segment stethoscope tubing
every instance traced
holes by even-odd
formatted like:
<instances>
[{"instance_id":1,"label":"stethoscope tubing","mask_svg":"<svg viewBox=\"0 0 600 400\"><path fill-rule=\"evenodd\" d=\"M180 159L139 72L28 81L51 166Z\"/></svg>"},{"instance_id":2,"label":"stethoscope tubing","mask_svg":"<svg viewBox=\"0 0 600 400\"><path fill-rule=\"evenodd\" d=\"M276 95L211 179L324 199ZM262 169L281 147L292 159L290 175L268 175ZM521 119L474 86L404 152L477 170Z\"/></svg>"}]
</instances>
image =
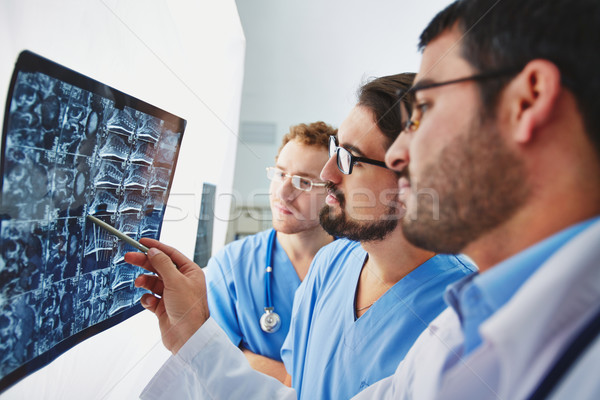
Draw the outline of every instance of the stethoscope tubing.
<instances>
[{"instance_id":1,"label":"stethoscope tubing","mask_svg":"<svg viewBox=\"0 0 600 400\"><path fill-rule=\"evenodd\" d=\"M266 260L265 264L266 264L265 276L266 306L267 307L273 308L273 305L271 295L272 273L273 269L272 267L273 257L273 249L274 243L276 239L276 230L272 229L269 236L267 247Z\"/></svg>"},{"instance_id":2,"label":"stethoscope tubing","mask_svg":"<svg viewBox=\"0 0 600 400\"><path fill-rule=\"evenodd\" d=\"M274 310L271 294L272 276L273 266L272 268L273 260L273 248L276 238L276 232L273 228L270 233L267 245L267 252L265 264L266 264L265 273L265 289L266 305L264 309L264 313L259 320L259 324L264 333L273 333L278 331L281 325L281 320L278 314Z\"/></svg>"}]
</instances>

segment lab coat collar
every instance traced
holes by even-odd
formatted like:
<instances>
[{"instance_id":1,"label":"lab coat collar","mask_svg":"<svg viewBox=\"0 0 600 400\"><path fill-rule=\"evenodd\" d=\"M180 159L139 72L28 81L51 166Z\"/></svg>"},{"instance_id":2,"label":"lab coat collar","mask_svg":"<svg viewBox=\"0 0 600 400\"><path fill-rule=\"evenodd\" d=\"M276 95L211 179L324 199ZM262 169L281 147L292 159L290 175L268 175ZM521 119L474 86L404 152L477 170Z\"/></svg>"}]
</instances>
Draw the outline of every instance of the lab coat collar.
<instances>
[{"instance_id":1,"label":"lab coat collar","mask_svg":"<svg viewBox=\"0 0 600 400\"><path fill-rule=\"evenodd\" d=\"M522 398L531 392L559 354L565 344L597 310L600 299L600 269L597 264L600 257L600 221L597 221L553 254L522 286L506 304L480 326L480 332L484 341L494 347L500 362L500 370L499 395L508 398Z\"/></svg>"}]
</instances>

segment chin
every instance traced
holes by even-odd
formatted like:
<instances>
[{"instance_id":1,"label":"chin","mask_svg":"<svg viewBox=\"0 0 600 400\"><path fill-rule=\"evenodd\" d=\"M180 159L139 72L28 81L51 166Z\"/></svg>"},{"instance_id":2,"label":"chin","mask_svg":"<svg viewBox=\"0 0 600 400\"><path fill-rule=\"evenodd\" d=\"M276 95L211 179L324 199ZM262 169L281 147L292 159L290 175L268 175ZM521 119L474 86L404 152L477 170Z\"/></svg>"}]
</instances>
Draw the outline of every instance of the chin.
<instances>
[{"instance_id":1,"label":"chin","mask_svg":"<svg viewBox=\"0 0 600 400\"><path fill-rule=\"evenodd\" d=\"M315 229L316 227L320 227L318 223L312 224L310 225L301 223L296 219L294 224L290 220L290 223L286 223L282 221L273 221L273 228L278 232L286 234L295 234Z\"/></svg>"}]
</instances>

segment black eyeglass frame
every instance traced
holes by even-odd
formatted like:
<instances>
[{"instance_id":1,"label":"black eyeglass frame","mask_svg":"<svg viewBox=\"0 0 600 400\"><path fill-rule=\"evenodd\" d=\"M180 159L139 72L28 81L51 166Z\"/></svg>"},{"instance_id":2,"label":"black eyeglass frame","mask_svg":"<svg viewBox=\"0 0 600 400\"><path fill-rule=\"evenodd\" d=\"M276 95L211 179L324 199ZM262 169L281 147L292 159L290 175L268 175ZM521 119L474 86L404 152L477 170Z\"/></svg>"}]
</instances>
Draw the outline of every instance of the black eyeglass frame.
<instances>
[{"instance_id":1,"label":"black eyeglass frame","mask_svg":"<svg viewBox=\"0 0 600 400\"><path fill-rule=\"evenodd\" d=\"M397 96L401 99L408 93L412 93L414 94L419 91L454 84L470 81L479 81L514 75L521 71L524 67L513 67L509 68L505 68L481 73L461 78L446 81L421 84L417 83L407 90L399 89L396 92ZM419 120L415 121L416 120L409 119L404 125L403 130L408 132L416 130L411 127L416 126L418 129Z\"/></svg>"},{"instance_id":2,"label":"black eyeglass frame","mask_svg":"<svg viewBox=\"0 0 600 400\"><path fill-rule=\"evenodd\" d=\"M336 163L339 171L346 175L350 175L353 170L353 166L358 163L361 162L389 169L384 162L364 157L355 156L346 149L337 145L336 137L330 135L329 144L329 156L330 158L335 154L337 158ZM348 169L348 172L345 172L340 164L340 156L339 158L340 151L344 151L349 157L350 161Z\"/></svg>"}]
</instances>

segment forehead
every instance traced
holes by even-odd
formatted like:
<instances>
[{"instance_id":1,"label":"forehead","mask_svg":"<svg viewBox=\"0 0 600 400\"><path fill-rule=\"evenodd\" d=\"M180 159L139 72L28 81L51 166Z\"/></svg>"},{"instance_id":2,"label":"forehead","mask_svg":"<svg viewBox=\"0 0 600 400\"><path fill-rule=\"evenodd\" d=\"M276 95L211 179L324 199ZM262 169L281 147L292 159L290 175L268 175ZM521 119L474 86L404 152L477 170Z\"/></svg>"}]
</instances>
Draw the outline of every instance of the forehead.
<instances>
[{"instance_id":1,"label":"forehead","mask_svg":"<svg viewBox=\"0 0 600 400\"><path fill-rule=\"evenodd\" d=\"M424 49L420 67L414 82L432 81L436 82L450 79L454 79L465 76L474 70L470 65L461 55L461 39L463 35L456 27L442 33L428 44Z\"/></svg>"},{"instance_id":2,"label":"forehead","mask_svg":"<svg viewBox=\"0 0 600 400\"><path fill-rule=\"evenodd\" d=\"M304 144L296 140L290 140L281 150L276 163L279 167L283 168L289 173L300 173L308 175L319 176L321 170L328 159L328 150L324 147Z\"/></svg>"},{"instance_id":3,"label":"forehead","mask_svg":"<svg viewBox=\"0 0 600 400\"><path fill-rule=\"evenodd\" d=\"M372 111L362 106L357 106L352 109L347 117L341 124L338 130L338 142L340 146L350 148L358 148L366 157L373 157L377 155L381 158L386 149L386 138L377 126Z\"/></svg>"}]
</instances>

